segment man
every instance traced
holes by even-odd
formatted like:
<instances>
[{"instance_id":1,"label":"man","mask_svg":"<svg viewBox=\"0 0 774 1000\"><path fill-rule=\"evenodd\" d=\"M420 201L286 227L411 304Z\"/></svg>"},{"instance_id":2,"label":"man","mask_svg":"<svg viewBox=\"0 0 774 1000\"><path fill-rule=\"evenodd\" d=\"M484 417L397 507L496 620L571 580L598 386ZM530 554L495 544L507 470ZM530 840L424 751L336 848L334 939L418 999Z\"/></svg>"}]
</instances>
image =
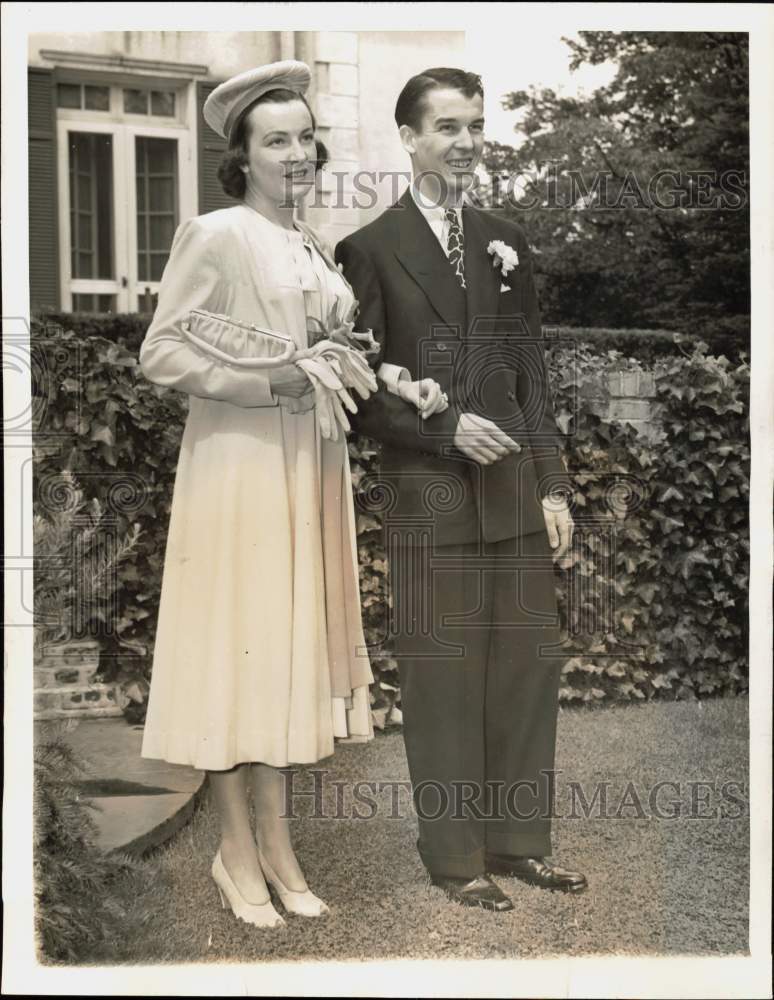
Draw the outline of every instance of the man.
<instances>
[{"instance_id":1,"label":"man","mask_svg":"<svg viewBox=\"0 0 774 1000\"><path fill-rule=\"evenodd\" d=\"M412 185L393 207L337 245L336 256L360 303L359 329L371 328L380 346L381 375L388 381L403 369L439 383L450 405L442 410L437 394L426 395L419 411L391 384L362 404L354 426L383 443L381 477L391 500L385 513L393 604L393 632L400 673L405 742L419 820L419 852L433 882L458 902L498 911L512 909L512 903L488 875L509 875L539 886L574 892L586 887L585 876L550 865L550 814L560 660L552 561L566 558L573 525L562 492L569 489L548 389L537 300L527 242L519 226L472 206L464 193L471 187L484 143L483 92L479 77L457 69L430 69L410 79L398 98L395 115L402 143L412 160Z\"/></svg>"}]
</instances>

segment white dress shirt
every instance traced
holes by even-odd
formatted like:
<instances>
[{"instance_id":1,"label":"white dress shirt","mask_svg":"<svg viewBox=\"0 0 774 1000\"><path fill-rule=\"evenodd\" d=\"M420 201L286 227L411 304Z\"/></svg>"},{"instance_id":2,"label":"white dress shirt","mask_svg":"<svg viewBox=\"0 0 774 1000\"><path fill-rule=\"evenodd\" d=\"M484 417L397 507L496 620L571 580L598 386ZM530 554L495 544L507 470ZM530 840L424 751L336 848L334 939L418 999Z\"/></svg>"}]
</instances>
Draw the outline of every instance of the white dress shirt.
<instances>
[{"instance_id":1,"label":"white dress shirt","mask_svg":"<svg viewBox=\"0 0 774 1000\"><path fill-rule=\"evenodd\" d=\"M440 244L447 258L449 254L448 244L449 223L445 216L445 207L433 204L430 200L423 197L412 181L411 190L411 195L417 207L427 222ZM454 207L459 227L463 231L463 218L461 207L466 201L466 196L463 192L461 204Z\"/></svg>"}]
</instances>

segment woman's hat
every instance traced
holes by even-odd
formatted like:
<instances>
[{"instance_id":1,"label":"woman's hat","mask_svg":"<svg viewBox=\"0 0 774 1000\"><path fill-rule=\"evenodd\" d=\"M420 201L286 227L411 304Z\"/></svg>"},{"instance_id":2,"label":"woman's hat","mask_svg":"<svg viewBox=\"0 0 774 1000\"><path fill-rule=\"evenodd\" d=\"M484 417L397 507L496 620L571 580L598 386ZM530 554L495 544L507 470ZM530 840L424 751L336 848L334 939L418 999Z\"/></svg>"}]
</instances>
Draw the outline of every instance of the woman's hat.
<instances>
[{"instance_id":1,"label":"woman's hat","mask_svg":"<svg viewBox=\"0 0 774 1000\"><path fill-rule=\"evenodd\" d=\"M270 90L287 89L304 96L311 82L311 71L305 63L294 60L284 60L249 70L233 77L219 85L211 92L203 106L203 113L206 123L217 133L227 140L241 113L255 100Z\"/></svg>"}]
</instances>

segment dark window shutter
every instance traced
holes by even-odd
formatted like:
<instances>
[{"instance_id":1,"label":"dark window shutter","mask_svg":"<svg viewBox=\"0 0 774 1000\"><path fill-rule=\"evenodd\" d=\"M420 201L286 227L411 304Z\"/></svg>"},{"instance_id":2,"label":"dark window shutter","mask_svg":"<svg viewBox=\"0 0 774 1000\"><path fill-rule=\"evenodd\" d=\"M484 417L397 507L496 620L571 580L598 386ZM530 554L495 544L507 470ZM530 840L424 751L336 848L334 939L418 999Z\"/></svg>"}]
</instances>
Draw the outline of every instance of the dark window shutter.
<instances>
[{"instance_id":1,"label":"dark window shutter","mask_svg":"<svg viewBox=\"0 0 774 1000\"><path fill-rule=\"evenodd\" d=\"M202 111L205 100L218 84L214 82L197 82L198 130L198 166L199 188L199 213L203 214L218 209L230 207L238 202L224 193L217 175L217 171L227 147L226 141L210 128L204 120Z\"/></svg>"},{"instance_id":2,"label":"dark window shutter","mask_svg":"<svg viewBox=\"0 0 774 1000\"><path fill-rule=\"evenodd\" d=\"M59 309L59 271L56 124L55 87L52 70L31 68L28 72L29 257L30 307L33 312L45 308Z\"/></svg>"}]
</instances>

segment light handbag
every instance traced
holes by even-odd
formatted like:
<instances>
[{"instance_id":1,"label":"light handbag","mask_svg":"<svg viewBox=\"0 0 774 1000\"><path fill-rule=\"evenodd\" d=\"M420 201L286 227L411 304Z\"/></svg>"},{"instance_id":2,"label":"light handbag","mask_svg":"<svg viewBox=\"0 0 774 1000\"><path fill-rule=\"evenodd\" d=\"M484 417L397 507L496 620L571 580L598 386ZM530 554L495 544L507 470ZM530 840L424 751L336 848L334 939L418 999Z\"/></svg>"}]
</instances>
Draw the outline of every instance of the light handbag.
<instances>
[{"instance_id":1,"label":"light handbag","mask_svg":"<svg viewBox=\"0 0 774 1000\"><path fill-rule=\"evenodd\" d=\"M332 330L320 324L321 333L338 334L336 341L324 337L311 347L299 351L290 336L195 308L182 325L182 332L187 341L199 351L229 366L250 370L266 370L293 363L306 373L314 392L318 423L323 437L335 441L339 440L340 431L346 432L351 428L344 410L356 413L357 409L348 391L352 387L364 400L377 389L376 380L365 359L359 341L365 338L372 343L372 334L352 336L351 323L342 328L337 323Z\"/></svg>"},{"instance_id":2,"label":"light handbag","mask_svg":"<svg viewBox=\"0 0 774 1000\"><path fill-rule=\"evenodd\" d=\"M195 309L190 311L187 322L182 323L182 330L186 339L200 351L230 366L245 369L269 369L292 363L296 352L296 345L288 335L234 320L228 317Z\"/></svg>"}]
</instances>

